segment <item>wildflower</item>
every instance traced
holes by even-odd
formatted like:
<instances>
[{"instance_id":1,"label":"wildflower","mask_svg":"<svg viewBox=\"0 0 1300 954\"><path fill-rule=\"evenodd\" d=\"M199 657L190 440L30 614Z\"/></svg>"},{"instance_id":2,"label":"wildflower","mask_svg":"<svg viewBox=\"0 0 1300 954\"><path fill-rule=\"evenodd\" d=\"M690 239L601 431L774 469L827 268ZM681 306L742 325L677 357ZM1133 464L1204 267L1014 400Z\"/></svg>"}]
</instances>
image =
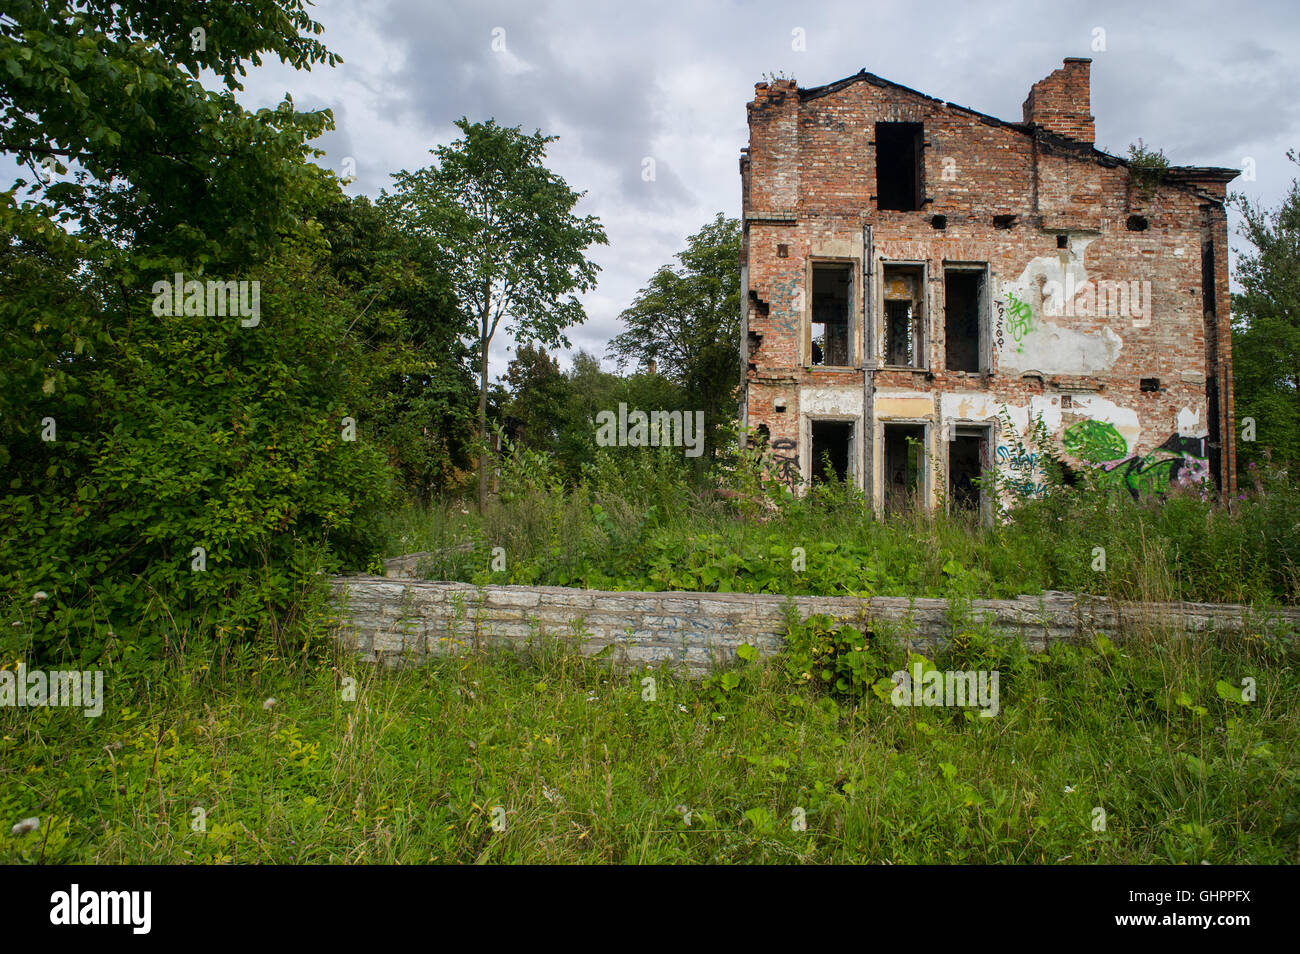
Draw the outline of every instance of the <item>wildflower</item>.
<instances>
[{"instance_id":1,"label":"wildflower","mask_svg":"<svg viewBox=\"0 0 1300 954\"><path fill-rule=\"evenodd\" d=\"M32 605L36 605L48 599L48 594L43 591L37 591L33 596L31 601Z\"/></svg>"},{"instance_id":2,"label":"wildflower","mask_svg":"<svg viewBox=\"0 0 1300 954\"><path fill-rule=\"evenodd\" d=\"M678 707L681 712L688 712L687 707L683 704L679 704Z\"/></svg>"},{"instance_id":3,"label":"wildflower","mask_svg":"<svg viewBox=\"0 0 1300 954\"><path fill-rule=\"evenodd\" d=\"M1064 794L1072 794L1075 790L1074 786L1066 785L1064 788Z\"/></svg>"},{"instance_id":4,"label":"wildflower","mask_svg":"<svg viewBox=\"0 0 1300 954\"><path fill-rule=\"evenodd\" d=\"M269 697L264 701L262 706L264 710L269 710L277 704L277 700L273 697Z\"/></svg>"},{"instance_id":5,"label":"wildflower","mask_svg":"<svg viewBox=\"0 0 1300 954\"><path fill-rule=\"evenodd\" d=\"M13 825L11 829L11 834L17 836L29 833L38 829L40 825L40 821L38 817L29 817Z\"/></svg>"}]
</instances>

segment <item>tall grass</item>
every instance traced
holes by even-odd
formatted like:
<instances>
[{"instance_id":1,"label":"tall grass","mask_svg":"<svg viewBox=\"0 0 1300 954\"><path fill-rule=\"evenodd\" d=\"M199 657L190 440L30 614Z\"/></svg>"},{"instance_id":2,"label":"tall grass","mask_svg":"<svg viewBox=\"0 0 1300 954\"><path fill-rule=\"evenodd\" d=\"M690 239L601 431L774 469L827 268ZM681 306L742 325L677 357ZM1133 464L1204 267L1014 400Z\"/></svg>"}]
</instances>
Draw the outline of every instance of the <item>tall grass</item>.
<instances>
[{"instance_id":1,"label":"tall grass","mask_svg":"<svg viewBox=\"0 0 1300 954\"><path fill-rule=\"evenodd\" d=\"M723 565L723 554L757 553L754 547L804 548L809 555L820 543L824 557L844 556L870 568L873 591L881 595L946 596L956 586L973 597L1007 597L1059 589L1134 600L1179 600L1275 604L1300 602L1300 493L1282 473L1261 477L1229 507L1187 492L1140 500L1095 486L1057 487L1040 499L1026 499L986 527L974 514L914 511L874 517L861 494L844 485L818 486L805 496L726 498L693 488L667 451L661 456L605 458L576 487L545 480L545 463L531 462L544 476L512 476L507 491L482 514L455 500L426 509L412 508L391 517L389 553L440 550L420 570L425 577L470 581L659 588L649 570L654 554L669 551L685 562L719 562L721 582L697 580L698 588L755 589L752 557L742 557L740 566ZM835 584L810 572L783 580L788 592L817 592ZM495 547L503 549L507 569L491 571Z\"/></svg>"},{"instance_id":2,"label":"tall grass","mask_svg":"<svg viewBox=\"0 0 1300 954\"><path fill-rule=\"evenodd\" d=\"M998 666L1004 673L1000 714L988 720L950 709L897 708L877 698L848 703L790 681L779 662L749 663L731 692L661 670L619 672L543 638L522 656L471 654L394 672L323 651L305 665L245 648L212 645L109 682L105 715L95 720L65 709L0 710L0 862L172 863L667 862L1275 863L1300 861L1300 720L1295 643L1250 637L1188 640L1167 633L1148 643L1065 647L1032 657L1017 645L962 639L936 661L942 667ZM1248 675L1258 679L1257 700L1244 706L1217 695L1214 685ZM10 837L7 826L30 815L42 819L36 832ZM645 678L655 679L654 699L646 699Z\"/></svg>"}]
</instances>

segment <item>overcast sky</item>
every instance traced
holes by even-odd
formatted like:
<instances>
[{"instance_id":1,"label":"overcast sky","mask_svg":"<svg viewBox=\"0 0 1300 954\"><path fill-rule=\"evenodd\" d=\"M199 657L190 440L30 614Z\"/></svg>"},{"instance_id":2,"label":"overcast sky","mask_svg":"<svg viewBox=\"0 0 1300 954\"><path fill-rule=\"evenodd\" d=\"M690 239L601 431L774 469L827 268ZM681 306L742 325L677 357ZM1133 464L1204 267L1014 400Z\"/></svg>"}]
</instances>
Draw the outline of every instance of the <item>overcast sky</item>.
<instances>
[{"instance_id":1,"label":"overcast sky","mask_svg":"<svg viewBox=\"0 0 1300 954\"><path fill-rule=\"evenodd\" d=\"M622 329L618 317L657 267L667 263L714 213L740 214L738 156L748 139L745 106L764 72L784 72L806 87L822 85L864 69L931 95L1017 122L1029 87L1072 55L1092 57L1092 105L1099 149L1121 154L1139 137L1178 164L1242 167L1248 156L1255 161L1255 181L1236 180L1232 188L1275 206L1299 171L1284 154L1300 144L1300 8L1293 3L1054 4L1024 0L872 3L856 0L810 4L657 0L653 3L506 2L403 0L321 0L311 10L325 28L322 41L345 61L339 66L299 73L275 63L251 73L242 101L249 107L271 106L289 91L301 108L332 108L338 129L322 138L323 163L343 173L351 157L358 178L350 191L376 197L394 171L428 165L430 148L458 137L452 123L462 115L556 135L548 165L586 196L578 210L601 218L611 242L592 255L602 269L598 288L583 298L589 320L568 334L573 344L604 356L606 342ZM505 338L493 346L494 376L503 372L512 342ZM641 177L645 157L655 159L655 181Z\"/></svg>"}]
</instances>

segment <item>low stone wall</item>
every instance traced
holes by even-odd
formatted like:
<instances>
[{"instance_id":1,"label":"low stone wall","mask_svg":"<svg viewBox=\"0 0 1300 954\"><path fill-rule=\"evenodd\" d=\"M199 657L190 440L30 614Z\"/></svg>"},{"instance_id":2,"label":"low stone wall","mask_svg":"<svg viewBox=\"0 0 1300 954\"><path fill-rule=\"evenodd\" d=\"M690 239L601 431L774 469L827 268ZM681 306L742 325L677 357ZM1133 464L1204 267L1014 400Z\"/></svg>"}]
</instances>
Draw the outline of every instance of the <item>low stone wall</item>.
<instances>
[{"instance_id":1,"label":"low stone wall","mask_svg":"<svg viewBox=\"0 0 1300 954\"><path fill-rule=\"evenodd\" d=\"M339 613L338 640L368 660L399 663L466 648L519 647L541 634L579 640L583 653L594 654L611 647L614 661L623 665L656 664L664 660L696 673L733 660L738 647L746 642L767 656L780 650L786 625L786 607L792 602L801 619L820 613L895 633L917 650L941 644L963 628L984 623L995 631L1020 637L1037 650L1054 641L1090 638L1098 632L1113 636L1158 627L1186 632L1239 631L1245 626L1300 631L1300 608L1256 612L1246 606L1190 603L1122 604L1103 599L1056 592L1007 600L975 600L963 609L943 599L790 597L756 594L594 591L551 587L492 586L351 576L332 581Z\"/></svg>"}]
</instances>

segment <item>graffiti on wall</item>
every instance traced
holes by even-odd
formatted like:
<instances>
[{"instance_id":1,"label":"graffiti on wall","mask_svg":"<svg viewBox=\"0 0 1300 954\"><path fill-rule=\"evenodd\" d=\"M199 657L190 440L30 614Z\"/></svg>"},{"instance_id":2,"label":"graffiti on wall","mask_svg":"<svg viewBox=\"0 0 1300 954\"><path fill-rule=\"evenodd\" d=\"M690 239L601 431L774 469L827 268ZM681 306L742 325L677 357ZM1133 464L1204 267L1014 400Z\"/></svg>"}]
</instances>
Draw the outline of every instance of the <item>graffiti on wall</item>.
<instances>
[{"instance_id":1,"label":"graffiti on wall","mask_svg":"<svg viewBox=\"0 0 1300 954\"><path fill-rule=\"evenodd\" d=\"M770 320L773 326L792 336L798 334L802 318L802 304L799 300L799 282L798 277L775 281L772 285L769 296Z\"/></svg>"},{"instance_id":2,"label":"graffiti on wall","mask_svg":"<svg viewBox=\"0 0 1300 954\"><path fill-rule=\"evenodd\" d=\"M1007 325L1012 337L1017 343L1017 352L1023 352L1023 338L1033 328L1033 314L1032 309L1027 303L1020 300L1013 292L1008 292L1008 318Z\"/></svg>"},{"instance_id":3,"label":"graffiti on wall","mask_svg":"<svg viewBox=\"0 0 1300 954\"><path fill-rule=\"evenodd\" d=\"M1005 445L999 445L995 451L999 468L1009 473L1009 485L1016 494L1024 496L1036 496L1046 491L1046 485L1041 472L1039 455L1022 447L1015 448Z\"/></svg>"},{"instance_id":4,"label":"graffiti on wall","mask_svg":"<svg viewBox=\"0 0 1300 954\"><path fill-rule=\"evenodd\" d=\"M995 343L1000 354L1003 349L1008 333L1016 344L1016 353L1023 353L1023 339L1033 328L1033 311L1031 306L1016 295L1014 290L1007 290L1006 301L995 300L994 304L996 312L994 334Z\"/></svg>"},{"instance_id":5,"label":"graffiti on wall","mask_svg":"<svg viewBox=\"0 0 1300 954\"><path fill-rule=\"evenodd\" d=\"M789 438L779 438L771 444L772 456L776 463L776 474L778 479L793 491L801 479L798 457L798 447L797 442Z\"/></svg>"},{"instance_id":6,"label":"graffiti on wall","mask_svg":"<svg viewBox=\"0 0 1300 954\"><path fill-rule=\"evenodd\" d=\"M1094 420L1083 420L1070 425L1064 433L1063 443L1067 452L1085 462L1094 465L1127 457L1128 443L1112 424Z\"/></svg>"},{"instance_id":7,"label":"graffiti on wall","mask_svg":"<svg viewBox=\"0 0 1300 954\"><path fill-rule=\"evenodd\" d=\"M1066 429L1063 440L1067 452L1097 469L1104 485L1125 489L1135 498L1166 493L1175 488L1200 486L1209 480L1210 474L1206 451L1206 439L1173 434L1149 454L1129 456L1127 442L1111 423L1092 420L1075 422Z\"/></svg>"}]
</instances>

